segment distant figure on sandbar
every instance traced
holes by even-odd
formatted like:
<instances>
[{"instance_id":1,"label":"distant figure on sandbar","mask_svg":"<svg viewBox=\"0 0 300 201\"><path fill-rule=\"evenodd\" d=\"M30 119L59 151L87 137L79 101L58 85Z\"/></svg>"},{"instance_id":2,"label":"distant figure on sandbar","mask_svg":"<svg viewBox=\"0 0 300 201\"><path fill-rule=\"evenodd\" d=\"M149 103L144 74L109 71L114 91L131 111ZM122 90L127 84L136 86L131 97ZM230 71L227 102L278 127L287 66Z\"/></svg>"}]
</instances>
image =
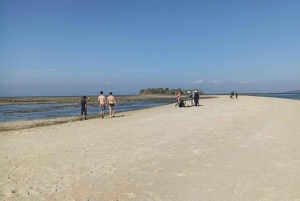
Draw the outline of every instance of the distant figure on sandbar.
<instances>
[{"instance_id":1,"label":"distant figure on sandbar","mask_svg":"<svg viewBox=\"0 0 300 201\"><path fill-rule=\"evenodd\" d=\"M199 101L198 103L199 99L199 95L196 89L194 92L194 98L195 106L199 106Z\"/></svg>"},{"instance_id":2,"label":"distant figure on sandbar","mask_svg":"<svg viewBox=\"0 0 300 201\"><path fill-rule=\"evenodd\" d=\"M192 106L196 105L195 104L194 98L195 92L196 91L192 91L191 96L192 102Z\"/></svg>"},{"instance_id":3,"label":"distant figure on sandbar","mask_svg":"<svg viewBox=\"0 0 300 201\"><path fill-rule=\"evenodd\" d=\"M104 116L106 109L107 105L105 96L103 95L103 91L100 91L100 94L98 98L98 104L100 112L100 115L103 120Z\"/></svg>"},{"instance_id":4,"label":"distant figure on sandbar","mask_svg":"<svg viewBox=\"0 0 300 201\"><path fill-rule=\"evenodd\" d=\"M236 100L238 97L238 93L236 91Z\"/></svg>"},{"instance_id":5,"label":"distant figure on sandbar","mask_svg":"<svg viewBox=\"0 0 300 201\"><path fill-rule=\"evenodd\" d=\"M234 96L234 91L232 91L230 97L231 98L235 97Z\"/></svg>"},{"instance_id":6,"label":"distant figure on sandbar","mask_svg":"<svg viewBox=\"0 0 300 201\"><path fill-rule=\"evenodd\" d=\"M188 101L187 107L191 107L192 105L192 92L191 94L189 90L187 93Z\"/></svg>"},{"instance_id":7,"label":"distant figure on sandbar","mask_svg":"<svg viewBox=\"0 0 300 201\"><path fill-rule=\"evenodd\" d=\"M114 96L113 97L112 92L110 92L108 97L107 99L107 103L109 107L110 113L110 118L113 118L114 116L114 111L116 106L117 106Z\"/></svg>"},{"instance_id":8,"label":"distant figure on sandbar","mask_svg":"<svg viewBox=\"0 0 300 201\"><path fill-rule=\"evenodd\" d=\"M179 105L181 101L181 96L182 92L181 91L179 92L178 93L176 98L177 102L175 106L175 107L179 106Z\"/></svg>"},{"instance_id":9,"label":"distant figure on sandbar","mask_svg":"<svg viewBox=\"0 0 300 201\"><path fill-rule=\"evenodd\" d=\"M83 112L85 115L85 120L87 120L87 102L86 98L88 97L84 96L81 98L81 119L80 120L82 121Z\"/></svg>"}]
</instances>

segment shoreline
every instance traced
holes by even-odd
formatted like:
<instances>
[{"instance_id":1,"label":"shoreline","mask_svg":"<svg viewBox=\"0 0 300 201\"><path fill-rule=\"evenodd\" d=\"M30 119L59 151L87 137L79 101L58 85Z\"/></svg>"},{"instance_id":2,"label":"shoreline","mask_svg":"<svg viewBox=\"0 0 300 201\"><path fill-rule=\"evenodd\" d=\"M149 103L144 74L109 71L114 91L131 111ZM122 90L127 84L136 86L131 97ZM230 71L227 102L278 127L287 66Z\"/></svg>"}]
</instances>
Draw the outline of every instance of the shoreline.
<instances>
[{"instance_id":1,"label":"shoreline","mask_svg":"<svg viewBox=\"0 0 300 201\"><path fill-rule=\"evenodd\" d=\"M61 124L65 124L75 122L81 122L80 117L80 113L78 116L70 117L46 118L45 119L31 120L26 120L7 122L0 122L0 134L1 136L1 132L13 131L18 130L29 129L41 127L57 125ZM166 106L167 105L161 105L163 106L159 106L148 108L144 108L126 111L116 112L115 115L117 117L130 113L154 108ZM95 119L101 119L101 118L100 114L96 115L92 114L94 115L89 115L87 116L87 120L82 120L82 122ZM110 119L109 116L109 111L105 113L104 119ZM167 104L170 105L172 104Z\"/></svg>"},{"instance_id":2,"label":"shoreline","mask_svg":"<svg viewBox=\"0 0 300 201\"><path fill-rule=\"evenodd\" d=\"M68 123L79 121L79 119L80 113L79 115L70 117L45 118L41 119L29 120L11 121L7 122L0 122L0 132L15 130L25 129L54 125ZM142 95L138 97L134 96L130 96L122 97L119 99L117 99L117 102L121 100L123 101L135 99L134 100L164 99L168 99L171 97L164 95ZM67 103L69 103L65 101L73 101L78 99L78 97L71 97L73 98L67 97L60 97L56 98L39 98L39 104L44 104L48 101L52 103L56 102L56 103L61 101L62 104ZM119 111L121 112L116 111L118 115L119 114L134 111L154 108L153 107L149 108L143 108L125 111ZM91 119L95 119L100 118L100 115L96 114L88 114L88 120ZM200 99L205 99L216 98L216 96L212 96L208 95L207 96L203 95ZM95 102L97 97L93 97L89 102ZM38 100L32 100L31 104L37 104L34 102ZM109 114L109 110L106 111L106 116L110 115ZM24 102L18 102L19 105L24 104ZM174 100L174 104L176 104L175 99ZM157 107L161 107L159 106L154 106Z\"/></svg>"}]
</instances>

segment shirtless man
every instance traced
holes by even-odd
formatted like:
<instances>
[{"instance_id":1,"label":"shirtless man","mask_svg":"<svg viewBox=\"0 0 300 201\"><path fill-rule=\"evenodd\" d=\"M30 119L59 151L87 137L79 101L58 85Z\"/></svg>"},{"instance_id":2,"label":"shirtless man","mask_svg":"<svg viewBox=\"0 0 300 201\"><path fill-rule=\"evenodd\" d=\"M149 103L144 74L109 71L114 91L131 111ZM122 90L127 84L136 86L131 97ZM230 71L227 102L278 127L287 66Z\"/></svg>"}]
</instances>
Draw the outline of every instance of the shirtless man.
<instances>
[{"instance_id":1,"label":"shirtless man","mask_svg":"<svg viewBox=\"0 0 300 201\"><path fill-rule=\"evenodd\" d=\"M108 98L107 97L107 102L109 107L110 113L110 118L114 117L114 110L115 106L117 106L116 102L114 98L114 96L112 96L112 92L110 92Z\"/></svg>"},{"instance_id":2,"label":"shirtless man","mask_svg":"<svg viewBox=\"0 0 300 201\"><path fill-rule=\"evenodd\" d=\"M100 94L98 98L98 103L101 117L103 120L105 112L106 108L107 105L105 96L103 95L103 91L100 91Z\"/></svg>"}]
</instances>

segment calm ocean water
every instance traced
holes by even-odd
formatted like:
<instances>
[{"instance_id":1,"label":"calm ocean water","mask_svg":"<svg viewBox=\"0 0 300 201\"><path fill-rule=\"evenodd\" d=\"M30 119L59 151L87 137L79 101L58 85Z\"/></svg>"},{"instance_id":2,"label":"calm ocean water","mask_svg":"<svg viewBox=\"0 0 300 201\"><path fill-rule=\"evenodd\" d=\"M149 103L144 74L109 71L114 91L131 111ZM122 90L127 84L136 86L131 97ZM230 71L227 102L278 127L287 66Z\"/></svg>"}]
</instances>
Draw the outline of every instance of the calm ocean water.
<instances>
[{"instance_id":1,"label":"calm ocean water","mask_svg":"<svg viewBox=\"0 0 300 201\"><path fill-rule=\"evenodd\" d=\"M0 106L0 122L20 121L25 120L31 120L51 118L62 117L72 117L80 115L80 103L76 104L68 104L41 104L19 105L12 105ZM126 102L122 103L121 101L118 105L115 110L116 114L118 112L134 110L149 108L173 103L176 101L173 99L153 99L149 100L142 100ZM88 115L94 115L99 114L99 109L97 105L88 103ZM110 112L108 108L106 110L106 114Z\"/></svg>"},{"instance_id":2,"label":"calm ocean water","mask_svg":"<svg viewBox=\"0 0 300 201\"><path fill-rule=\"evenodd\" d=\"M256 96L269 97L280 98L289 99L300 100L300 94L284 94L278 93L280 94L275 94L271 93L273 94L253 94L251 95Z\"/></svg>"}]
</instances>

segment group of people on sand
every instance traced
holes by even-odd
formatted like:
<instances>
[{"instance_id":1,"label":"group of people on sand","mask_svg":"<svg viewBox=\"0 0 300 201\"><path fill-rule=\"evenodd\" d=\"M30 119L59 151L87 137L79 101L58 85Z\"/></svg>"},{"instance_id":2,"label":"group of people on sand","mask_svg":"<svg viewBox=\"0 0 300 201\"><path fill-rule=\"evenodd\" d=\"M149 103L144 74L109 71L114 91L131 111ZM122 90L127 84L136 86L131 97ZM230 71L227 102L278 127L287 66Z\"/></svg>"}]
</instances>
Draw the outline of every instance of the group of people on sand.
<instances>
[{"instance_id":1,"label":"group of people on sand","mask_svg":"<svg viewBox=\"0 0 300 201\"><path fill-rule=\"evenodd\" d=\"M178 93L176 98L177 102L175 106L176 107L185 107L200 106L199 103L199 94L197 90L195 90L191 92L189 90L187 93L187 102L184 102L182 99L182 95L183 93L181 91Z\"/></svg>"},{"instance_id":2,"label":"group of people on sand","mask_svg":"<svg viewBox=\"0 0 300 201\"><path fill-rule=\"evenodd\" d=\"M107 98L103 95L103 91L100 91L100 94L98 98L98 104L100 112L100 115L103 120L104 116L104 115L106 111L107 106L108 107L110 112L110 118L113 118L114 116L115 108L117 105L117 104L113 95L112 96L112 92L110 92L108 97ZM85 115L85 120L87 120L87 101L90 99L85 96L84 95L81 99L81 116L80 120L82 120L83 114Z\"/></svg>"},{"instance_id":3,"label":"group of people on sand","mask_svg":"<svg viewBox=\"0 0 300 201\"><path fill-rule=\"evenodd\" d=\"M232 90L230 97L231 98L233 99L234 97L235 95L237 100L238 96L238 93L233 91Z\"/></svg>"}]
</instances>

